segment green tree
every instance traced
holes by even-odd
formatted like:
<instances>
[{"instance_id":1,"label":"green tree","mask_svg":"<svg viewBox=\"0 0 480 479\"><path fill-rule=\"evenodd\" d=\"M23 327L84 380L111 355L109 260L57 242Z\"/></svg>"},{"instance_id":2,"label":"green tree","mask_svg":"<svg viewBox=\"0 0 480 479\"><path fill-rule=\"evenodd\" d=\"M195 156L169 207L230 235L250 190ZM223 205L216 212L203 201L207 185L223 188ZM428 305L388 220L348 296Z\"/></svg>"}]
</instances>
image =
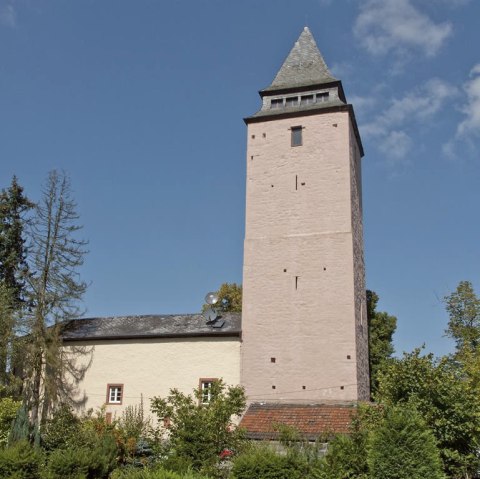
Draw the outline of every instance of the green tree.
<instances>
[{"instance_id":1,"label":"green tree","mask_svg":"<svg viewBox=\"0 0 480 479\"><path fill-rule=\"evenodd\" d=\"M25 243L24 231L26 222L26 213L35 206L24 194L23 189L18 183L17 179L14 175L10 187L0 193L0 282L4 284L12 293L16 302L20 302L24 299L25 293L25 281L28 274L27 253Z\"/></svg>"},{"instance_id":2,"label":"green tree","mask_svg":"<svg viewBox=\"0 0 480 479\"><path fill-rule=\"evenodd\" d=\"M27 252L25 244L24 231L27 220L26 214L35 205L23 194L23 188L19 185L14 175L9 188L0 192L0 384L6 386L5 393L10 394L17 393L17 383L11 371L15 361L15 344L14 340L18 326L18 320L21 316L21 311L25 305L26 286L25 282L28 276Z\"/></svg>"},{"instance_id":3,"label":"green tree","mask_svg":"<svg viewBox=\"0 0 480 479\"><path fill-rule=\"evenodd\" d=\"M382 421L384 413L384 408L366 403L364 404L359 404L356 414L352 417L349 434L340 434L336 436L329 442L326 456L323 459L314 478L319 479L368 479L367 448L367 441L371 433L378 425Z\"/></svg>"},{"instance_id":4,"label":"green tree","mask_svg":"<svg viewBox=\"0 0 480 479\"><path fill-rule=\"evenodd\" d=\"M30 237L32 243L31 250L29 283L31 312L28 327L28 341L25 348L24 373L27 379L24 391L32 423L38 431L39 424L46 419L53 405L58 401L69 401L71 394L70 386L65 380L66 373L77 373L74 364L62 348L60 339L61 323L76 317L80 314L79 303L86 289L86 283L80 279L78 269L83 263L86 241L78 238L78 233L81 228L77 223L79 217L76 211L76 205L71 196L70 181L65 174L52 171L48 177L42 198L35 210L35 214L31 224Z\"/></svg>"},{"instance_id":5,"label":"green tree","mask_svg":"<svg viewBox=\"0 0 480 479\"><path fill-rule=\"evenodd\" d=\"M387 409L384 418L378 427L371 432L367 444L367 459L370 479L441 479L445 477L442 470L442 464L433 433L427 426L418 412L412 408L395 406Z\"/></svg>"},{"instance_id":6,"label":"green tree","mask_svg":"<svg viewBox=\"0 0 480 479\"><path fill-rule=\"evenodd\" d=\"M21 403L12 399L12 398L7 397L0 399L0 448L3 448L7 445L9 436L11 432L12 424L16 417L19 409L21 405Z\"/></svg>"},{"instance_id":7,"label":"green tree","mask_svg":"<svg viewBox=\"0 0 480 479\"><path fill-rule=\"evenodd\" d=\"M194 396L186 395L175 389L171 389L169 397L164 398L158 397L152 398L151 409L158 417L161 422L168 417L168 430L170 459L178 458L185 462L196 471L213 472L220 461L220 455L225 449L238 451L243 443L243 431L235 427L231 417L240 415L245 410L246 400L244 390L239 386L227 386L220 380L212 383L211 400L207 403L202 402L202 391L198 389L194 391Z\"/></svg>"},{"instance_id":8,"label":"green tree","mask_svg":"<svg viewBox=\"0 0 480 479\"><path fill-rule=\"evenodd\" d=\"M367 313L369 332L369 348L370 370L370 378L371 392L374 397L377 390L378 384L378 374L388 359L392 356L394 349L392 341L394 332L396 331L397 318L385 312L378 312L376 309L379 298L375 292L367 290L366 294L367 298Z\"/></svg>"},{"instance_id":9,"label":"green tree","mask_svg":"<svg viewBox=\"0 0 480 479\"><path fill-rule=\"evenodd\" d=\"M8 386L10 382L10 375L9 371L12 360L13 341L15 334L15 300L13 292L5 283L0 282L0 385L3 386L0 396L10 393Z\"/></svg>"},{"instance_id":10,"label":"green tree","mask_svg":"<svg viewBox=\"0 0 480 479\"><path fill-rule=\"evenodd\" d=\"M217 293L219 299L217 305L216 303L216 308L224 312L242 312L242 285L234 283L223 283L218 290ZM204 304L201 310L204 310L211 305Z\"/></svg>"},{"instance_id":11,"label":"green tree","mask_svg":"<svg viewBox=\"0 0 480 479\"><path fill-rule=\"evenodd\" d=\"M445 468L445 472L452 477L463 477L478 470L479 464L478 456L480 432L480 404L477 393L463 377L458 367L447 358L435 359L432 354L422 355L419 348L410 353L405 353L402 359L391 359L379 373L379 382L377 400L385 405L408 405L417 409L435 436Z\"/></svg>"},{"instance_id":12,"label":"green tree","mask_svg":"<svg viewBox=\"0 0 480 479\"><path fill-rule=\"evenodd\" d=\"M446 309L450 317L446 334L456 341L457 352L461 352L467 349L471 351L476 351L480 345L480 300L475 293L472 284L468 281L461 281L454 292L444 298Z\"/></svg>"}]
</instances>

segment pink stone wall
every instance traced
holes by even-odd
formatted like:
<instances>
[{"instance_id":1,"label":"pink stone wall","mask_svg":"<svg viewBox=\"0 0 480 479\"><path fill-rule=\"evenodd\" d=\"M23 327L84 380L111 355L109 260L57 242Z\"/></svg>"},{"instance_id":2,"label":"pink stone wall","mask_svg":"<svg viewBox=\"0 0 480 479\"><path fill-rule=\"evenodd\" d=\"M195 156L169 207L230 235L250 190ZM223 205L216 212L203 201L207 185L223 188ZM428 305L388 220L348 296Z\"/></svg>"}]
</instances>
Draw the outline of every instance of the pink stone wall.
<instances>
[{"instance_id":1,"label":"pink stone wall","mask_svg":"<svg viewBox=\"0 0 480 479\"><path fill-rule=\"evenodd\" d=\"M351 124L348 112L334 112L296 118L252 123L248 126L246 228L244 260L241 368L241 379L250 401L282 401L351 400L364 399L366 395L365 380L368 376L368 365L365 373L365 334L360 329L364 307L363 252L359 201L352 198L359 191L352 177L359 161L351 152ZM303 146L292 147L290 127L302 125Z\"/></svg>"}]
</instances>

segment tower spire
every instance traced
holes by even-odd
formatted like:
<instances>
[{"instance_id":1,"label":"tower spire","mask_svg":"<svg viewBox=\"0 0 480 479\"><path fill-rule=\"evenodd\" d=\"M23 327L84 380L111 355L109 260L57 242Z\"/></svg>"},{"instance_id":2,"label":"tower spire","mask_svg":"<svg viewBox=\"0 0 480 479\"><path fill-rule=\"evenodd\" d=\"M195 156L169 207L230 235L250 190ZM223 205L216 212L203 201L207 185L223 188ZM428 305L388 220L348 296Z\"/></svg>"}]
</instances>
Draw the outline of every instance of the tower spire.
<instances>
[{"instance_id":1,"label":"tower spire","mask_svg":"<svg viewBox=\"0 0 480 479\"><path fill-rule=\"evenodd\" d=\"M330 72L324 60L308 27L305 26L299 37L270 86L263 90L263 92L272 92L276 90L282 89L316 85L338 81Z\"/></svg>"}]
</instances>

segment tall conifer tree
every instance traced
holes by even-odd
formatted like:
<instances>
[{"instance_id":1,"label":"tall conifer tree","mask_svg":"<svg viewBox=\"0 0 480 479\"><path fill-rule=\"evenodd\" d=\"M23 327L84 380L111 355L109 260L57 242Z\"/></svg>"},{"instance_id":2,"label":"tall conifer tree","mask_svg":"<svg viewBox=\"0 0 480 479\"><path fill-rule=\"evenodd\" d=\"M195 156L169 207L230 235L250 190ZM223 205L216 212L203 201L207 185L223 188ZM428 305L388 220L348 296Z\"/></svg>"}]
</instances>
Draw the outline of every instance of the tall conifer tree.
<instances>
[{"instance_id":1,"label":"tall conifer tree","mask_svg":"<svg viewBox=\"0 0 480 479\"><path fill-rule=\"evenodd\" d=\"M0 280L7 288L11 290L15 300L19 302L23 300L25 295L25 281L28 271L27 254L25 243L24 232L26 220L26 213L35 206L23 193L23 188L19 184L16 177L14 175L10 187L0 193Z\"/></svg>"},{"instance_id":2,"label":"tall conifer tree","mask_svg":"<svg viewBox=\"0 0 480 479\"><path fill-rule=\"evenodd\" d=\"M15 331L17 327L16 320L20 316L20 312L25 304L26 290L26 279L28 275L26 240L24 234L28 211L35 206L24 194L23 189L19 184L15 175L9 188L0 191L0 384L6 386L9 394L13 393L12 384L13 377L10 371L15 360L14 355L14 343Z\"/></svg>"},{"instance_id":3,"label":"tall conifer tree","mask_svg":"<svg viewBox=\"0 0 480 479\"><path fill-rule=\"evenodd\" d=\"M49 175L41 200L37 206L31 226L31 235L32 247L30 265L32 273L29 277L29 283L31 299L31 311L29 329L29 338L25 364L25 372L28 379L25 394L33 425L37 428L58 400L69 399L71 391L65 380L66 373L72 373L75 366L61 346L60 335L62 323L80 315L79 303L86 289L86 283L80 279L78 269L83 263L87 242L78 238L78 233L81 228L77 223L79 217L76 211L76 204L72 198L69 178L63 173L52 171Z\"/></svg>"}]
</instances>

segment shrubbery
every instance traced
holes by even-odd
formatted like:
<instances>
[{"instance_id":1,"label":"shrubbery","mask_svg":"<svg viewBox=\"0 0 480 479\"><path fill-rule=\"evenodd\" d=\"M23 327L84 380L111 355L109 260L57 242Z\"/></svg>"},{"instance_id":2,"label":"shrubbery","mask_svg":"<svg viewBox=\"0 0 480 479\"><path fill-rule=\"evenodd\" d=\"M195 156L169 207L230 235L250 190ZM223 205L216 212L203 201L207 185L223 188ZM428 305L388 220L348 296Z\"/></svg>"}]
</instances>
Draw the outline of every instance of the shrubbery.
<instances>
[{"instance_id":1,"label":"shrubbery","mask_svg":"<svg viewBox=\"0 0 480 479\"><path fill-rule=\"evenodd\" d=\"M396 407L388 410L381 424L370 435L367 446L367 458L371 479L444 479L440 457L432 431L428 429L418 412L413 409Z\"/></svg>"},{"instance_id":2,"label":"shrubbery","mask_svg":"<svg viewBox=\"0 0 480 479\"><path fill-rule=\"evenodd\" d=\"M0 399L0 447L5 447L7 444L12 425L13 422L16 416L21 404L19 401L16 401L9 397L5 397Z\"/></svg>"},{"instance_id":3,"label":"shrubbery","mask_svg":"<svg viewBox=\"0 0 480 479\"><path fill-rule=\"evenodd\" d=\"M168 427L152 428L148 419L144 417L142 406L128 408L122 417L111 424L106 422L104 410L78 418L68 406L60 407L41 430L41 441L35 449L26 441L16 440L10 448L0 450L0 478L20 479L286 479L444 479L443 466L433 433L412 401L401 405L359 406L352 422L350 434L331 438L326 455L324 442L309 443L297 431L285 426L278 425L279 442L275 448L270 444L256 444L245 441L242 432L231 424L231 416L240 412L244 405L245 397L241 388L227 388L219 381L212 390L212 400L208 405L174 390L167 399L154 399L153 408L160 418L169 417ZM25 433L11 437L25 437Z\"/></svg>"},{"instance_id":4,"label":"shrubbery","mask_svg":"<svg viewBox=\"0 0 480 479\"><path fill-rule=\"evenodd\" d=\"M20 441L13 446L3 450L0 450L0 478L29 479L36 479L40 478L40 469L42 462L42 456L40 452L32 447L27 441Z\"/></svg>"},{"instance_id":5,"label":"shrubbery","mask_svg":"<svg viewBox=\"0 0 480 479\"><path fill-rule=\"evenodd\" d=\"M110 479L210 479L206 476L200 475L196 473L192 472L188 472L181 474L161 468L152 470L137 470L130 468L115 470L110 477Z\"/></svg>"},{"instance_id":6,"label":"shrubbery","mask_svg":"<svg viewBox=\"0 0 480 479\"><path fill-rule=\"evenodd\" d=\"M114 449L114 445L101 444L99 448L80 448L58 449L52 452L48 459L46 470L45 479L104 479L108 478L110 472L113 470L115 457L111 453Z\"/></svg>"},{"instance_id":7,"label":"shrubbery","mask_svg":"<svg viewBox=\"0 0 480 479\"><path fill-rule=\"evenodd\" d=\"M300 454L296 454L292 452L288 452L284 455L279 454L267 446L254 447L248 452L238 457L235 461L232 470L233 479L304 479L307 477L308 467L306 459Z\"/></svg>"}]
</instances>

